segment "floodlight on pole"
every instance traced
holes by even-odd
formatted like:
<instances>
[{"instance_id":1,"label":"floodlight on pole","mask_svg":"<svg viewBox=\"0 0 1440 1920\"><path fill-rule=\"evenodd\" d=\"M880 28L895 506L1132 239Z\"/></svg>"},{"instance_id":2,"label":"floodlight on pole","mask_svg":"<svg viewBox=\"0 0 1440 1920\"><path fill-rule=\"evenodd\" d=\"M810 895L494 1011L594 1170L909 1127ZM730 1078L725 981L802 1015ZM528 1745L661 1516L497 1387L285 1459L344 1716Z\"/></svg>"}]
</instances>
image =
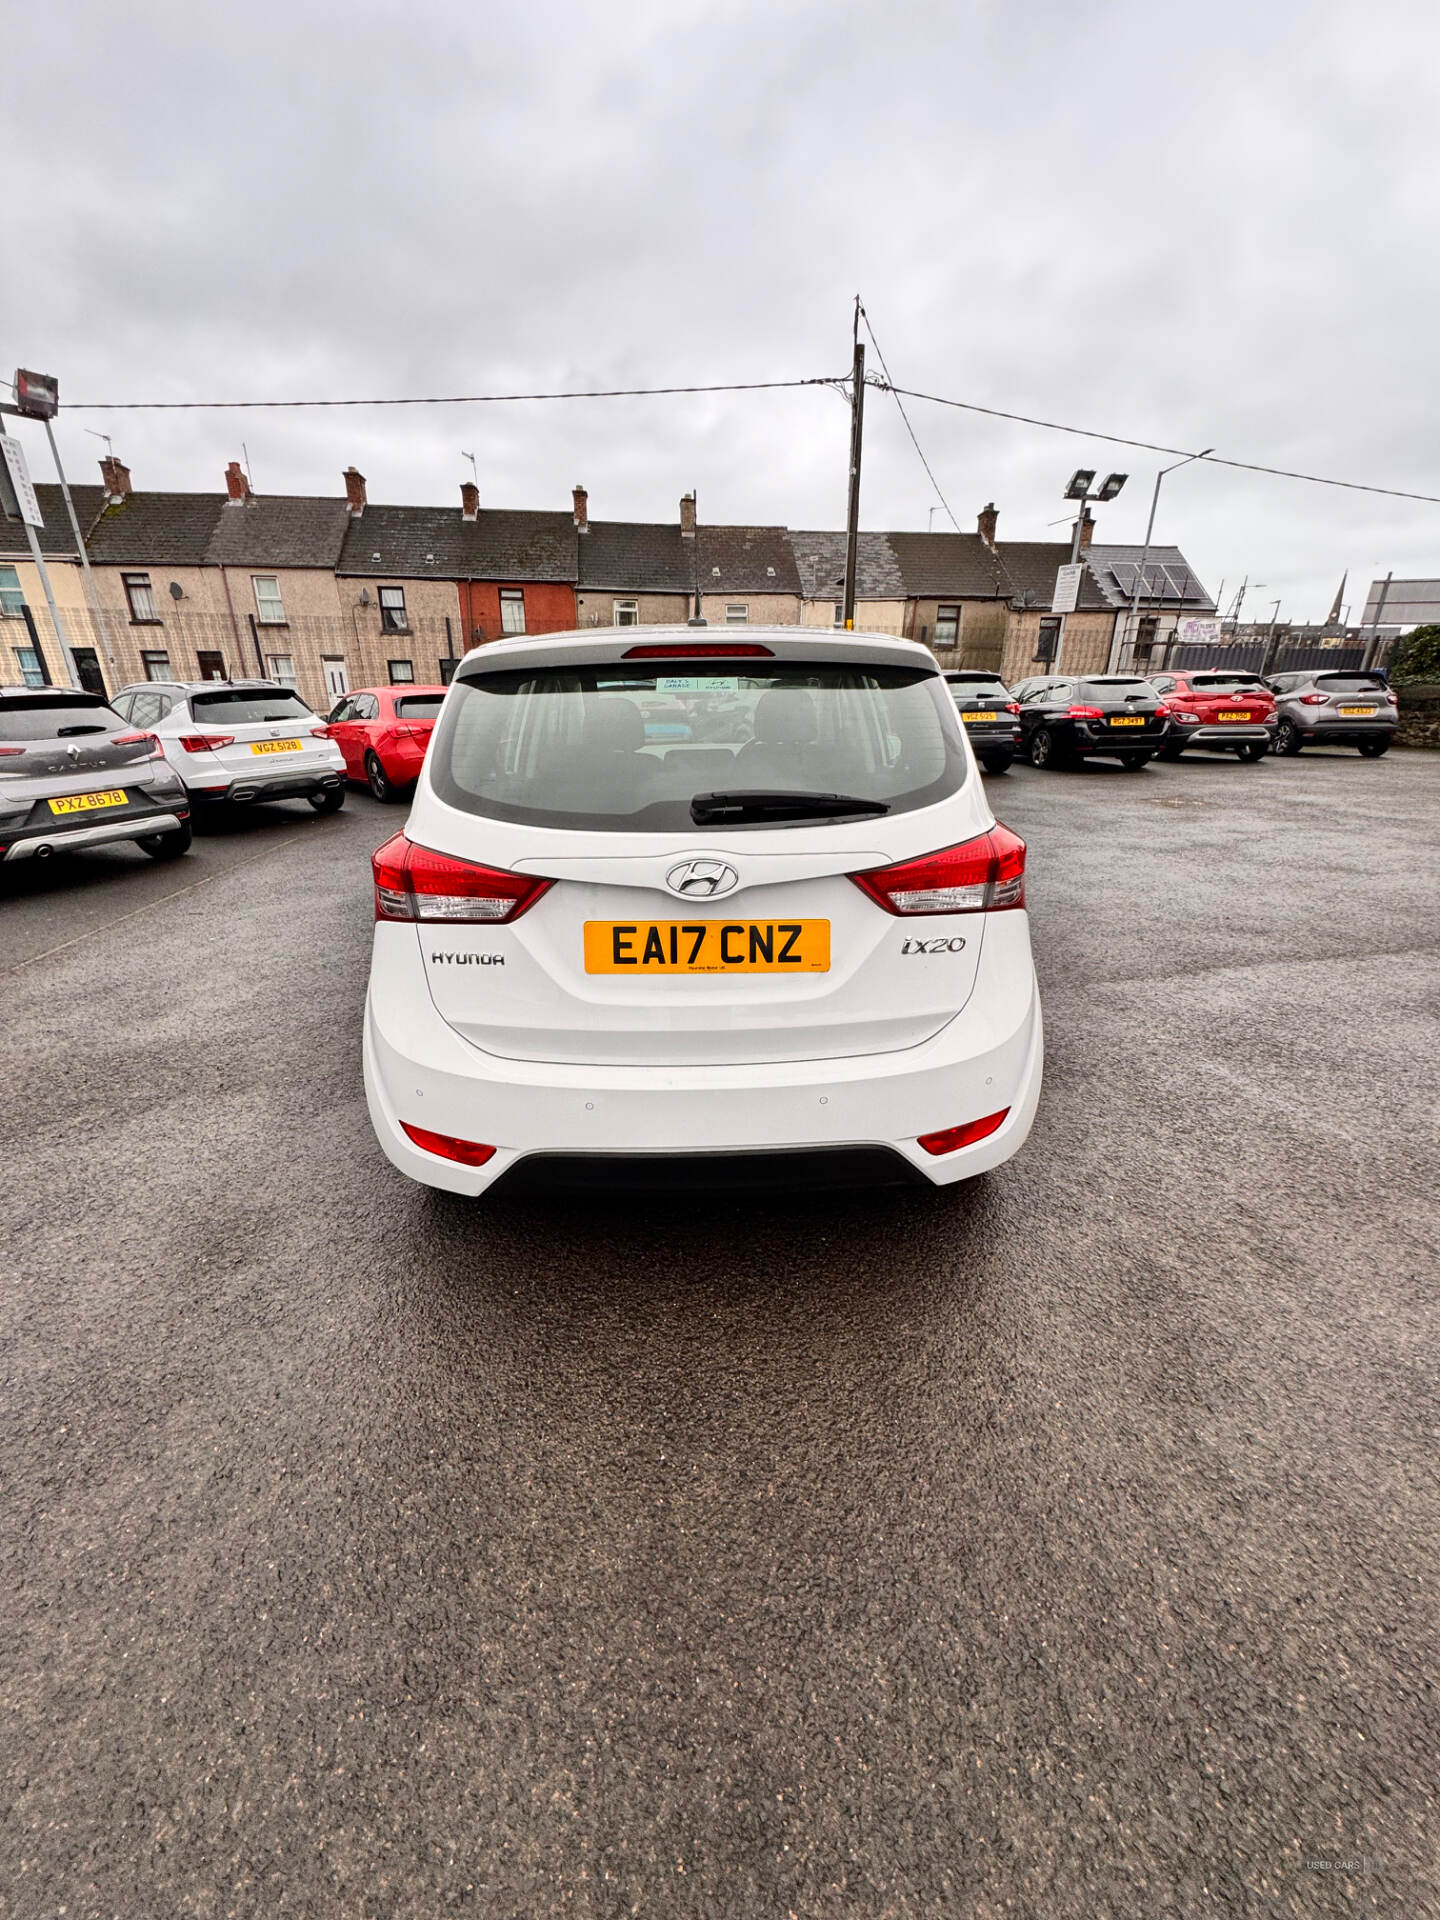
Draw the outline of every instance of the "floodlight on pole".
<instances>
[{"instance_id":1,"label":"floodlight on pole","mask_svg":"<svg viewBox=\"0 0 1440 1920\"><path fill-rule=\"evenodd\" d=\"M1135 575L1127 619L1124 644L1130 656L1127 666L1134 666L1134 650L1138 634L1139 602L1145 569L1148 559L1155 521L1161 484L1166 475L1185 465L1205 458L1215 449L1211 448L1181 460L1157 472L1143 547ZM1113 642L1107 670L1114 672L1121 649L1118 638Z\"/></svg>"},{"instance_id":2,"label":"floodlight on pole","mask_svg":"<svg viewBox=\"0 0 1440 1920\"><path fill-rule=\"evenodd\" d=\"M1125 473L1112 473L1107 476L1094 497L1100 502L1108 502L1114 499L1122 489L1128 477Z\"/></svg>"},{"instance_id":3,"label":"floodlight on pole","mask_svg":"<svg viewBox=\"0 0 1440 1920\"><path fill-rule=\"evenodd\" d=\"M1078 469L1074 472L1067 486L1063 497L1085 502L1089 497L1089 490L1095 478L1095 470Z\"/></svg>"}]
</instances>

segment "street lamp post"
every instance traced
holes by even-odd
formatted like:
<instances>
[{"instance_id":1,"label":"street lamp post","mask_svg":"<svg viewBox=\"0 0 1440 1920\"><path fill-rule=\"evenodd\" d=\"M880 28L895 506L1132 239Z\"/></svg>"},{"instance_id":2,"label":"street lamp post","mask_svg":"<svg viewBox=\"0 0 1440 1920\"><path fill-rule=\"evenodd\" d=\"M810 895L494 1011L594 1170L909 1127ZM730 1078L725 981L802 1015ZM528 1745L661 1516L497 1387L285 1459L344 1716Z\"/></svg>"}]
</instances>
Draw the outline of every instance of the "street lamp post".
<instances>
[{"instance_id":1,"label":"street lamp post","mask_svg":"<svg viewBox=\"0 0 1440 1920\"><path fill-rule=\"evenodd\" d=\"M1097 489L1091 490L1096 476L1095 470L1081 469L1074 471L1063 497L1079 504L1072 540L1070 567L1075 567L1079 560L1082 536L1090 502L1107 503L1115 498L1124 486L1128 474L1111 472ZM1056 640L1055 652L1049 664L1051 673L1059 673L1069 609L1061 608L1060 627ZM1075 596L1078 607L1078 588Z\"/></svg>"},{"instance_id":2,"label":"street lamp post","mask_svg":"<svg viewBox=\"0 0 1440 1920\"><path fill-rule=\"evenodd\" d=\"M1129 654L1129 665L1134 665L1134 650L1138 628L1138 606L1145 567L1147 563L1158 505L1160 487L1167 474L1185 465L1204 458L1214 451L1213 446L1157 472L1142 553L1135 575L1123 642L1117 642L1113 647L1107 670L1113 672L1118 667L1122 644Z\"/></svg>"}]
</instances>

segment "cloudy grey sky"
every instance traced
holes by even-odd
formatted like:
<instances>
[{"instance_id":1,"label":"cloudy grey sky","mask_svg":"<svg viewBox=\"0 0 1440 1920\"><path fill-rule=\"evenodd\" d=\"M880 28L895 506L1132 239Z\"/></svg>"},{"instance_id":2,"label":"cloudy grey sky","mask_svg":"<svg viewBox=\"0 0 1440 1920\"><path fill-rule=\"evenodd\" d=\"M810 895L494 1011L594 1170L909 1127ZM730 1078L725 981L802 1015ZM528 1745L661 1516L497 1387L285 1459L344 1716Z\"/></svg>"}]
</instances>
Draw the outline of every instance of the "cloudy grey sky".
<instances>
[{"instance_id":1,"label":"cloudy grey sky","mask_svg":"<svg viewBox=\"0 0 1440 1920\"><path fill-rule=\"evenodd\" d=\"M56 372L66 400L338 397L763 379L844 372L859 289L898 384L1167 443L1439 495L1440 13L1431 0L1212 0L1204 9L1125 0L623 0L530 0L510 7L262 0L219 6L66 0L10 14L1 364ZM60 444L72 477L92 478L103 426L142 486L214 488L244 440L261 492L338 492L341 468L359 464L377 501L451 501L474 450L486 505L562 506L580 479L595 517L673 518L681 491L698 488L703 519L842 525L848 416L839 397L820 389L792 394L434 409L63 416ZM1251 575L1256 612L1322 617L1342 572L1440 574L1440 508L1193 468L1166 482L1156 537L1181 542L1213 591ZM1075 465L1129 469L1130 486L1101 519L1101 539L1140 539L1157 457L915 403L911 416L962 527L993 497L1003 537L1045 538ZM888 397L869 396L863 524L924 528L934 496Z\"/></svg>"}]
</instances>

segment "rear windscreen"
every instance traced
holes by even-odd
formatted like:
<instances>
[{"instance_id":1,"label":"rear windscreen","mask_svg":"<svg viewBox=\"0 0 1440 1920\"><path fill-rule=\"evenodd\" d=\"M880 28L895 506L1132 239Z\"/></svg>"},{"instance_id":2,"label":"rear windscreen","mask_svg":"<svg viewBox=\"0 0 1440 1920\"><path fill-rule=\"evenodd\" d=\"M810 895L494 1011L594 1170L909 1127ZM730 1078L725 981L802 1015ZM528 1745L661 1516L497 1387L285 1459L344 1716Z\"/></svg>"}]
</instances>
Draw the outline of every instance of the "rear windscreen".
<instances>
[{"instance_id":1,"label":"rear windscreen","mask_svg":"<svg viewBox=\"0 0 1440 1920\"><path fill-rule=\"evenodd\" d=\"M314 717L312 710L298 694L288 689L265 690L227 688L193 694L190 700L195 721L212 724L249 724L273 721L298 723Z\"/></svg>"},{"instance_id":2,"label":"rear windscreen","mask_svg":"<svg viewBox=\"0 0 1440 1920\"><path fill-rule=\"evenodd\" d=\"M1077 689L1077 697L1083 700L1122 700L1137 697L1153 700L1158 697L1152 685L1146 680L1138 678L1081 681Z\"/></svg>"},{"instance_id":3,"label":"rear windscreen","mask_svg":"<svg viewBox=\"0 0 1440 1920\"><path fill-rule=\"evenodd\" d=\"M54 698L26 699L0 696L0 739L17 742L50 739L100 731L117 731L126 724L106 703L93 698L59 695Z\"/></svg>"},{"instance_id":4,"label":"rear windscreen","mask_svg":"<svg viewBox=\"0 0 1440 1920\"><path fill-rule=\"evenodd\" d=\"M1334 692L1350 692L1371 695L1384 692L1386 683L1380 676L1367 673L1349 673L1336 672L1317 674L1315 683Z\"/></svg>"},{"instance_id":5,"label":"rear windscreen","mask_svg":"<svg viewBox=\"0 0 1440 1920\"><path fill-rule=\"evenodd\" d=\"M779 663L737 674L730 662L674 673L624 664L516 670L457 679L430 746L430 778L441 799L473 813L521 823L594 830L669 831L693 829L692 800L717 793L837 795L856 799L865 813L905 811L937 802L961 786L967 770L952 707L938 675L899 666Z\"/></svg>"},{"instance_id":6,"label":"rear windscreen","mask_svg":"<svg viewBox=\"0 0 1440 1920\"><path fill-rule=\"evenodd\" d=\"M1244 691L1264 690L1264 684L1258 676L1250 674L1235 674L1214 673L1210 674L1193 674L1189 676L1190 685L1194 690L1202 692Z\"/></svg>"},{"instance_id":7,"label":"rear windscreen","mask_svg":"<svg viewBox=\"0 0 1440 1920\"><path fill-rule=\"evenodd\" d=\"M412 720L435 719L443 702L443 695L431 695L429 696L412 696L395 699L396 718Z\"/></svg>"}]
</instances>

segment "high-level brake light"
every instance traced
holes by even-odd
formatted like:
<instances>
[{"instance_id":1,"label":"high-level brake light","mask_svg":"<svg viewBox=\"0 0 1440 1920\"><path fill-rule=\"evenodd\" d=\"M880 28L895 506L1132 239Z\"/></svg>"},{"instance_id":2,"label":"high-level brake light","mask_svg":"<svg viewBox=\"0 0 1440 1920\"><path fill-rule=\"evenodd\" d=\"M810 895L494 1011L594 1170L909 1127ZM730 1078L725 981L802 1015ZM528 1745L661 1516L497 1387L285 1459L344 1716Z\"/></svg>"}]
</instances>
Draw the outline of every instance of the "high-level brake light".
<instances>
[{"instance_id":1,"label":"high-level brake light","mask_svg":"<svg viewBox=\"0 0 1440 1920\"><path fill-rule=\"evenodd\" d=\"M512 924L554 884L552 880L494 869L475 863L443 855L412 843L399 832L372 854L376 920L501 924Z\"/></svg>"},{"instance_id":2,"label":"high-level brake light","mask_svg":"<svg viewBox=\"0 0 1440 1920\"><path fill-rule=\"evenodd\" d=\"M999 823L987 833L953 847L901 863L848 876L884 910L898 916L970 912L989 912L1024 907L1025 842Z\"/></svg>"},{"instance_id":3,"label":"high-level brake light","mask_svg":"<svg viewBox=\"0 0 1440 1920\"><path fill-rule=\"evenodd\" d=\"M748 658L774 658L773 649L757 643L683 642L641 644L628 648L621 657L627 660L658 659L697 659L743 657Z\"/></svg>"}]
</instances>

